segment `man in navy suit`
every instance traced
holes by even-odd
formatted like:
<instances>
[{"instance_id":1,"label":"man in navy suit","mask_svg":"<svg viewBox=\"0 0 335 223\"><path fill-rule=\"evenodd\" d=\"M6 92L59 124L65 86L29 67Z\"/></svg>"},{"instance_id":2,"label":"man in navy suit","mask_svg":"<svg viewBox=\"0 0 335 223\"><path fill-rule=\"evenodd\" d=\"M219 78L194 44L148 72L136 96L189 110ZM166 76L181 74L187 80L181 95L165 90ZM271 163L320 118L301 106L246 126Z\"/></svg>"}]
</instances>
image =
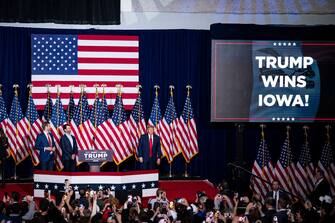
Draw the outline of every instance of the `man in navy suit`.
<instances>
[{"instance_id":1,"label":"man in navy suit","mask_svg":"<svg viewBox=\"0 0 335 223\"><path fill-rule=\"evenodd\" d=\"M270 191L266 194L266 198L273 198L275 201L275 209L278 210L278 203L280 198L284 199L285 202L288 198L288 195L284 192L280 190L279 183L279 181L277 180L273 180L272 183L272 190Z\"/></svg>"},{"instance_id":2,"label":"man in navy suit","mask_svg":"<svg viewBox=\"0 0 335 223\"><path fill-rule=\"evenodd\" d=\"M50 132L50 125L48 122L44 122L42 125L43 132L42 132L37 136L35 144L35 147L40 153L41 170L47 170L52 171L54 167L54 163L55 145L54 139L51 133Z\"/></svg>"},{"instance_id":3,"label":"man in navy suit","mask_svg":"<svg viewBox=\"0 0 335 223\"><path fill-rule=\"evenodd\" d=\"M142 165L142 169L147 169L147 170L156 168L156 164L160 166L161 151L160 138L159 136L154 134L154 128L152 125L148 125L147 128L147 134L142 135L139 142L138 153L139 161Z\"/></svg>"},{"instance_id":4,"label":"man in navy suit","mask_svg":"<svg viewBox=\"0 0 335 223\"><path fill-rule=\"evenodd\" d=\"M315 183L314 188L309 197L309 198L313 205L320 207L321 203L320 199L319 199L321 196L330 195L330 186L327 180L325 179L323 170L321 168L317 167L315 169L315 176L314 174Z\"/></svg>"},{"instance_id":5,"label":"man in navy suit","mask_svg":"<svg viewBox=\"0 0 335 223\"><path fill-rule=\"evenodd\" d=\"M77 143L75 138L72 134L71 136L71 128L69 124L64 124L63 127L63 129L65 133L61 138L60 140L60 144L62 151L62 162L64 166L64 171L70 172L74 172L75 170L75 158L78 151Z\"/></svg>"}]
</instances>

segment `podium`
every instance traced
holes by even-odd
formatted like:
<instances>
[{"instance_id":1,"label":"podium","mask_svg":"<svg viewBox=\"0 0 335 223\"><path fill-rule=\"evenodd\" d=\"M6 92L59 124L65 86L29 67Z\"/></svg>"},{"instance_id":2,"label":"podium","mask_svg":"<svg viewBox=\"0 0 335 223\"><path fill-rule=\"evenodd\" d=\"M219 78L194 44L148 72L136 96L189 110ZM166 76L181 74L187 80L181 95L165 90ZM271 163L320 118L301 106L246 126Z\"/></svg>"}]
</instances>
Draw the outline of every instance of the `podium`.
<instances>
[{"instance_id":1,"label":"podium","mask_svg":"<svg viewBox=\"0 0 335 223\"><path fill-rule=\"evenodd\" d=\"M79 162L86 162L88 163L90 168L90 172L100 172L100 167L103 162L113 162L112 153L110 150L79 150L78 153L78 158Z\"/></svg>"}]
</instances>

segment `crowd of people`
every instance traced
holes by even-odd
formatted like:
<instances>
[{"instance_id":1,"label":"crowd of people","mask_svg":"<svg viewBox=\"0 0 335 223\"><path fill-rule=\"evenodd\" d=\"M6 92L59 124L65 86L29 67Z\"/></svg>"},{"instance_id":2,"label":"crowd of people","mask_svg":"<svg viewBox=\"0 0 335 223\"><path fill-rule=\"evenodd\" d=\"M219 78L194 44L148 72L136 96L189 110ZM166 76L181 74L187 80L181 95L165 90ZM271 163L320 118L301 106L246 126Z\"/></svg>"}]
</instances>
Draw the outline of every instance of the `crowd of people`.
<instances>
[{"instance_id":1,"label":"crowd of people","mask_svg":"<svg viewBox=\"0 0 335 223\"><path fill-rule=\"evenodd\" d=\"M45 189L44 198L38 199L28 195L21 198L20 193L5 194L0 204L0 221L5 223L9 222L13 223L20 222L49 223L47 222L64 223L69 222L78 223L93 222L91 223L109 222L107 223L137 222L170 223L174 222L187 223L195 222L222 223L258 222L269 223L277 223L296 222L303 223L308 222L331 223L335 222L335 209L334 200L329 196L320 196L317 203L313 203L309 200L302 201L283 193L279 193L278 182L274 181L272 185L272 191L270 191L265 199L261 199L260 195L255 193L248 195L250 193L241 194L235 193L229 189L228 184L221 184L218 188L218 194L214 197L207 196L205 191L200 191L196 193L194 200L188 200L184 198L168 198L164 190L158 189L155 197L142 204L141 197L130 193L124 202L117 199L109 188L94 191L90 188L81 189L76 194L69 183L65 181L64 191L58 194L53 194L49 191Z\"/></svg>"}]
</instances>

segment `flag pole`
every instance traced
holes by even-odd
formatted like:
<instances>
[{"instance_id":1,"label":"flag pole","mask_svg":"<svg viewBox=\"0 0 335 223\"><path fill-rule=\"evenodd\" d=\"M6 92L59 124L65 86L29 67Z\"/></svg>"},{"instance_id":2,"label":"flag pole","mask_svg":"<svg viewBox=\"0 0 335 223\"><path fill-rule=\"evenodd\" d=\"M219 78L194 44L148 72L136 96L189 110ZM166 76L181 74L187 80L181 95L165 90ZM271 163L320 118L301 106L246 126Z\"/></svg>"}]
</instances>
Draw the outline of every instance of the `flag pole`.
<instances>
[{"instance_id":1,"label":"flag pole","mask_svg":"<svg viewBox=\"0 0 335 223\"><path fill-rule=\"evenodd\" d=\"M60 112L59 109L60 101L59 101L57 106L56 108L56 112L57 116L56 114L57 120L57 124L56 122L57 129L56 129L59 134L61 135L59 131L60 131L58 127L59 125L60 127L60 114L59 116ZM57 99L60 100L60 85L57 85L55 86L57 90Z\"/></svg>"},{"instance_id":2,"label":"flag pole","mask_svg":"<svg viewBox=\"0 0 335 223\"><path fill-rule=\"evenodd\" d=\"M30 109L31 105L30 102L30 98L32 95L32 85L31 83L27 85L27 87L29 90L28 102L27 109ZM31 112L29 112L30 115L27 117L28 121L27 126L28 124L28 137L30 138L31 136ZM32 162L34 166L36 166L34 161L32 152L29 147L28 150L28 151L31 157ZM30 145L29 146L30 148Z\"/></svg>"},{"instance_id":3,"label":"flag pole","mask_svg":"<svg viewBox=\"0 0 335 223\"><path fill-rule=\"evenodd\" d=\"M29 97L32 96L32 85L31 83L27 85L27 87L29 90ZM31 125L30 127L31 117L29 116L27 117L28 121L28 130L30 136ZM30 108L30 100L28 97L28 103L27 108Z\"/></svg>"},{"instance_id":4,"label":"flag pole","mask_svg":"<svg viewBox=\"0 0 335 223\"><path fill-rule=\"evenodd\" d=\"M159 128L158 121L158 106L157 104L155 111L155 117L156 115L155 120L155 126L157 134L158 134L158 126ZM160 86L158 85L154 85L155 93L155 97L157 102L158 100L158 91L160 88Z\"/></svg>"},{"instance_id":5,"label":"flag pole","mask_svg":"<svg viewBox=\"0 0 335 223\"><path fill-rule=\"evenodd\" d=\"M155 117L156 115L155 120L155 127L158 134L158 106L156 106L155 113ZM155 91L155 98L158 99L158 91L160 88L160 86L159 85L155 85L154 87Z\"/></svg>"},{"instance_id":6,"label":"flag pole","mask_svg":"<svg viewBox=\"0 0 335 223\"><path fill-rule=\"evenodd\" d=\"M140 139L141 135L140 129L141 123L141 115L142 113L140 104L139 102L138 117L138 122L137 124L138 126L136 130L137 135ZM136 170L137 159L138 161L137 152L137 148L135 147L133 151L134 157L135 157L134 162L134 167ZM142 85L138 84L140 85L136 85L136 87L138 90L138 98L142 97L141 96L141 93Z\"/></svg>"},{"instance_id":7,"label":"flag pole","mask_svg":"<svg viewBox=\"0 0 335 223\"><path fill-rule=\"evenodd\" d=\"M187 85L186 87L187 91L187 97L190 97L190 91L192 88L192 86L191 85ZM190 109L187 109L187 118L188 132L189 130L189 121L190 113ZM188 164L187 166L187 160L185 163L185 173L184 175L185 177L189 177L187 168Z\"/></svg>"},{"instance_id":8,"label":"flag pole","mask_svg":"<svg viewBox=\"0 0 335 223\"><path fill-rule=\"evenodd\" d=\"M265 134L264 129L266 126L265 124L262 124L260 125L261 129L261 138L263 142L264 144L265 142ZM261 166L262 170L262 176L264 176L264 169L265 163L264 165L265 161L264 163L265 159L265 154L263 151L262 156L262 168Z\"/></svg>"},{"instance_id":9,"label":"flag pole","mask_svg":"<svg viewBox=\"0 0 335 223\"><path fill-rule=\"evenodd\" d=\"M290 148L290 143L291 145L290 140L290 132L291 128L288 124L286 127L286 132L288 140L288 144L287 147ZM292 185L292 189L294 186L293 187L294 183L293 184L291 177L288 177L289 185ZM292 193L295 194L295 191L294 191L295 189L290 190L293 191Z\"/></svg>"},{"instance_id":10,"label":"flag pole","mask_svg":"<svg viewBox=\"0 0 335 223\"><path fill-rule=\"evenodd\" d=\"M172 165L173 159L170 163L169 161L169 178L172 178ZM174 86L172 85L169 86L170 91L170 95L172 98L173 101L173 94Z\"/></svg>"},{"instance_id":11,"label":"flag pole","mask_svg":"<svg viewBox=\"0 0 335 223\"><path fill-rule=\"evenodd\" d=\"M50 119L50 105L49 101L50 97L50 89L51 85L49 84L44 85L46 86L47 90L47 114L46 121L49 121Z\"/></svg>"},{"instance_id":12,"label":"flag pole","mask_svg":"<svg viewBox=\"0 0 335 223\"><path fill-rule=\"evenodd\" d=\"M120 97L122 93L121 90L122 92L122 87L124 87L120 84L118 84L116 85L117 93L117 97ZM120 118L121 112L120 110L118 113L119 114L118 121L119 123L121 116ZM119 163L117 166L117 172L119 172ZM121 106L120 109L122 109ZM115 107L114 108L115 110Z\"/></svg>"},{"instance_id":13,"label":"flag pole","mask_svg":"<svg viewBox=\"0 0 335 223\"><path fill-rule=\"evenodd\" d=\"M105 88L108 86L105 84L101 84L102 90L102 100L105 99ZM108 117L108 108L107 101L106 99L106 103L107 115L107 119ZM106 115L105 113L104 115Z\"/></svg>"},{"instance_id":14,"label":"flag pole","mask_svg":"<svg viewBox=\"0 0 335 223\"><path fill-rule=\"evenodd\" d=\"M96 126L97 120L97 104L96 102L98 101L95 101L94 108L94 127L96 130L97 124ZM92 86L94 86L96 91L95 96L95 100L99 99L98 98L98 94L99 94L98 90L99 84L95 84Z\"/></svg>"},{"instance_id":15,"label":"flag pole","mask_svg":"<svg viewBox=\"0 0 335 223\"><path fill-rule=\"evenodd\" d=\"M329 125L327 125L325 126L326 130L326 134L327 140L326 138L328 145L330 142L330 132L331 126Z\"/></svg>"},{"instance_id":16,"label":"flag pole","mask_svg":"<svg viewBox=\"0 0 335 223\"><path fill-rule=\"evenodd\" d=\"M70 108L71 110L70 105L70 100L69 102L67 111L68 115L68 121L67 121L69 125L70 123L71 117L70 116L71 112L70 114ZM71 97L72 95L73 97L73 89L74 85L69 85L70 89L70 99Z\"/></svg>"},{"instance_id":17,"label":"flag pole","mask_svg":"<svg viewBox=\"0 0 335 223\"><path fill-rule=\"evenodd\" d=\"M17 148L15 148L14 153L14 158L15 156L14 161L15 161L14 170L14 174L13 179L16 180L17 180L17 166L16 168L17 162L16 164L17 160L17 156L16 158L17 152ZM16 102L15 120L16 137L17 139L18 131L17 125L18 119L17 121L18 117L18 99ZM14 84L13 86L14 90L14 93L15 97L18 97L18 90L19 86L18 84Z\"/></svg>"},{"instance_id":18,"label":"flag pole","mask_svg":"<svg viewBox=\"0 0 335 223\"><path fill-rule=\"evenodd\" d=\"M102 102L105 97L105 87L107 87L107 85L105 84L101 84L102 90L102 100L101 98ZM100 164L100 169L107 163L109 162L105 161L104 162ZM108 114L108 106L106 101L107 111ZM94 140L95 142L95 137ZM95 130L96 132L96 129Z\"/></svg>"},{"instance_id":19,"label":"flag pole","mask_svg":"<svg viewBox=\"0 0 335 223\"><path fill-rule=\"evenodd\" d=\"M81 90L79 91L81 91L80 94L80 100L79 98L80 102L80 128L82 128L82 125L83 121L82 123L83 112L83 108L82 104L83 106L83 101L84 89L85 85L82 84L79 86Z\"/></svg>"},{"instance_id":20,"label":"flag pole","mask_svg":"<svg viewBox=\"0 0 335 223\"><path fill-rule=\"evenodd\" d=\"M309 127L305 125L303 127L305 139L306 146L308 143L308 131Z\"/></svg>"}]
</instances>

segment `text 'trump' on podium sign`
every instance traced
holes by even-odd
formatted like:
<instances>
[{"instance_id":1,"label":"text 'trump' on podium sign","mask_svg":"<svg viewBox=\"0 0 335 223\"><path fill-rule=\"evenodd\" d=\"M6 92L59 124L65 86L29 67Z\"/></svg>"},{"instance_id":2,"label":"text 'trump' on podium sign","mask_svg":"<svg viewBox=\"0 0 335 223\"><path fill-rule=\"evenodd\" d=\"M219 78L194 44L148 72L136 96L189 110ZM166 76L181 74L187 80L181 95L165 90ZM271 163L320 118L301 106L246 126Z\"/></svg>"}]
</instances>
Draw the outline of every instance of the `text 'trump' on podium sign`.
<instances>
[{"instance_id":1,"label":"text 'trump' on podium sign","mask_svg":"<svg viewBox=\"0 0 335 223\"><path fill-rule=\"evenodd\" d=\"M84 162L104 162L109 161L109 162L113 161L112 155L112 151L108 150L79 150L78 153L78 157L79 161Z\"/></svg>"}]
</instances>

